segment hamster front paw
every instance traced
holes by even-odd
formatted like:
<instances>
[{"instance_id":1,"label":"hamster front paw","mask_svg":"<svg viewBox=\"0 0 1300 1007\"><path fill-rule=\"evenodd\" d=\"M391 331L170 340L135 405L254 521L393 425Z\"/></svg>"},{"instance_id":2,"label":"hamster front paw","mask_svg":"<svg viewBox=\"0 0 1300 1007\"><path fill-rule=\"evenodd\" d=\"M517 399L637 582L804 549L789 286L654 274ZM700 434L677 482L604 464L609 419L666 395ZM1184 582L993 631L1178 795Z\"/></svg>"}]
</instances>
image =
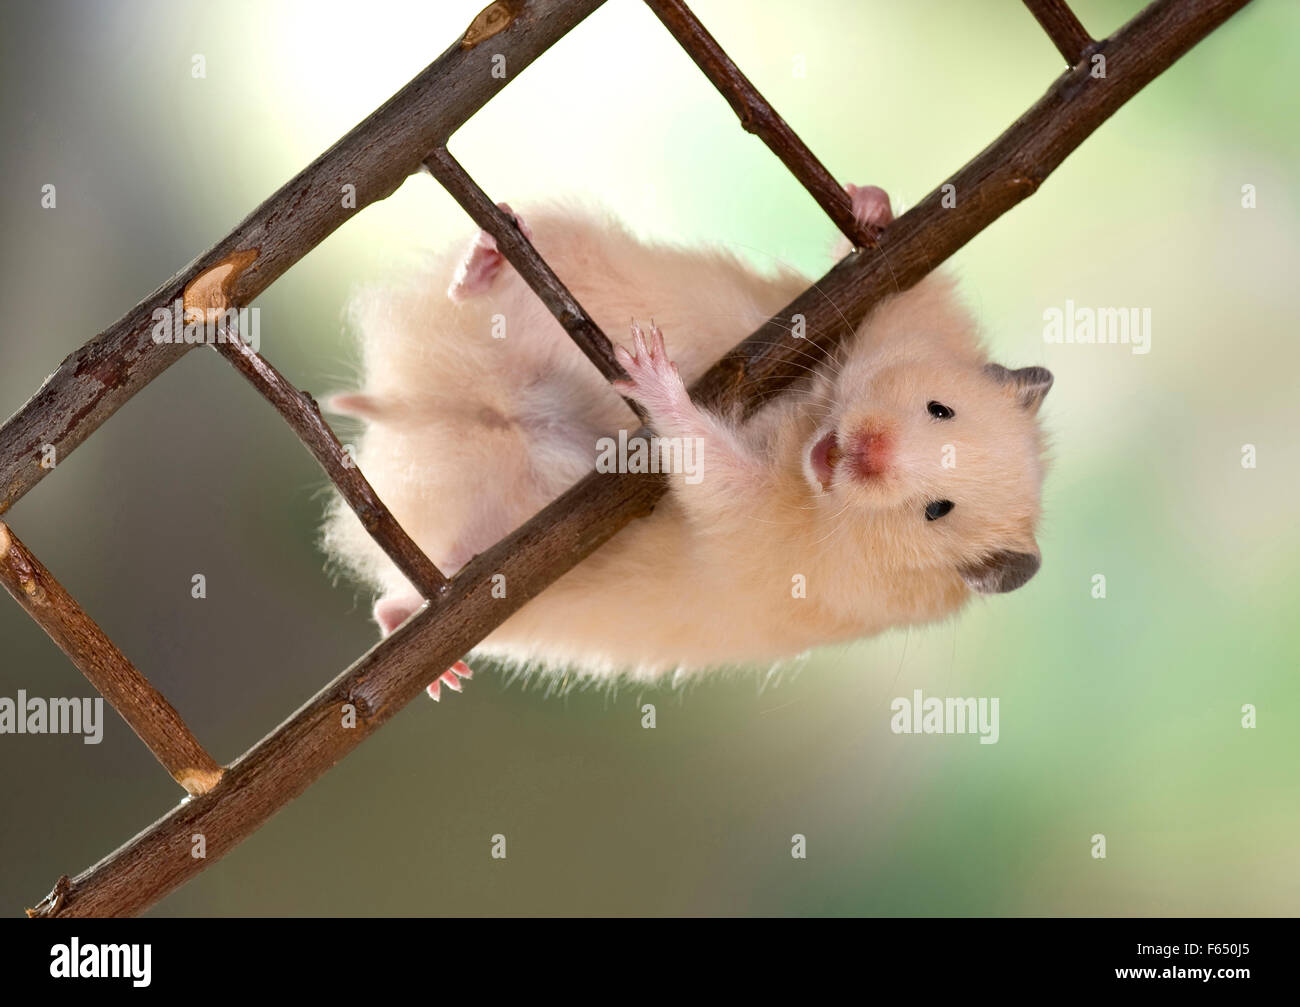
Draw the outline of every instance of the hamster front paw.
<instances>
[{"instance_id":1,"label":"hamster front paw","mask_svg":"<svg viewBox=\"0 0 1300 1007\"><path fill-rule=\"evenodd\" d=\"M615 356L628 375L628 379L611 382L614 388L624 394L634 398L644 406L657 427L693 409L687 390L676 365L668 356L661 330L652 321L647 334L636 322L631 326L634 354L622 347L615 347Z\"/></svg>"},{"instance_id":2,"label":"hamster front paw","mask_svg":"<svg viewBox=\"0 0 1300 1007\"><path fill-rule=\"evenodd\" d=\"M894 220L888 194L878 186L857 186L850 183L844 186L850 197L853 214L860 223L872 228L883 229Z\"/></svg>"}]
</instances>

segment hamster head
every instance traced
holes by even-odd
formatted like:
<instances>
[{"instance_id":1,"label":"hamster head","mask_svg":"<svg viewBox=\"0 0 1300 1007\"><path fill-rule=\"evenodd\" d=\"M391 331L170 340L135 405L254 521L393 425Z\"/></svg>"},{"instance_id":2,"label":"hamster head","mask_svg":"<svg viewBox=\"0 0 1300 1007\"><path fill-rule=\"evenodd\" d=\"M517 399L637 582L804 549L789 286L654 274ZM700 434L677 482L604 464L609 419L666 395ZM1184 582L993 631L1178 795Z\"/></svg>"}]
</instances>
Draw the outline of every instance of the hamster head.
<instances>
[{"instance_id":1,"label":"hamster head","mask_svg":"<svg viewBox=\"0 0 1300 1007\"><path fill-rule=\"evenodd\" d=\"M843 367L827 375L822 393L828 416L803 446L803 471L828 519L854 513L871 526L874 541L887 542L892 560L917 571L956 571L971 589L986 594L1013 590L1031 579L1041 563L1035 537L1043 472L1043 442L1036 414L1053 378L1042 366L1010 370L972 353L954 353L952 347L919 338L882 351L851 354Z\"/></svg>"}]
</instances>

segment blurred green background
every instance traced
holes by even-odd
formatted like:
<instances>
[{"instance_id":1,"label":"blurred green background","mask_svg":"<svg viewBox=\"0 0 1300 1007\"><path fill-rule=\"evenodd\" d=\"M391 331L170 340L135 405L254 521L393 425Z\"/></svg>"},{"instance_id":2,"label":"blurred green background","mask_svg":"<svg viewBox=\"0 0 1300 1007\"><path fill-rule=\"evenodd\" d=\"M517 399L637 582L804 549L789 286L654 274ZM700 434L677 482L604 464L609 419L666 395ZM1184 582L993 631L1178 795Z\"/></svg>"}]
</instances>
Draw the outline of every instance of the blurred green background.
<instances>
[{"instance_id":1,"label":"blurred green background","mask_svg":"<svg viewBox=\"0 0 1300 1007\"><path fill-rule=\"evenodd\" d=\"M1300 33L1300 4L1258 0L1117 113L1028 201L976 238L952 263L1000 361L1050 366L1058 381L1044 408L1055 460L1045 490L1044 569L1026 590L979 605L946 625L820 652L776 683L750 672L676 691L584 691L552 699L486 672L447 703L416 702L229 856L154 908L154 914L1294 914L1300 904L1298 479L1295 278L1300 262L1300 128L1291 51ZM6 3L0 41L2 94L0 414L16 409L61 359L214 241L456 39L484 2L281 3ZM147 388L5 517L223 760L232 760L375 641L368 597L327 577L314 543L326 481L287 428L227 365L200 349ZM613 0L503 92L453 139L452 149L492 196L518 204L573 191L599 195L645 234L729 243L762 264L780 258L819 276L835 236L817 208L638 2ZM696 13L840 180L883 185L903 207L916 202L1011 123L1061 72L1057 52L1019 2L696 0ZM104 741L0 735L0 911L16 914L173 806L178 791L124 724L111 714ZM424 176L339 230L260 298L262 351L299 385L317 393L347 384L356 364L341 316L351 289L470 231L462 212ZM9 598L0 603L0 695L89 696L86 682ZM928 695L1000 697L1001 740L891 734L888 703L919 688ZM1152 308L1152 348L1044 345L1042 311L1069 298L1081 305ZM1094 35L1109 34L1142 6L1132 0L1078 0L1072 5ZM640 703L658 704L658 729L640 727ZM489 858L492 834L508 836L508 860ZM792 834L807 835L808 859L790 858ZM43 184L57 184L57 209L39 207ZM189 597L196 572L207 575L207 600ZM1090 856L1092 834L1107 835L1107 859ZM1258 728L1241 728L1244 703L1258 707ZM1090 596L1095 573L1107 576L1107 599ZM192 55L205 55L207 78L191 78ZM1246 443L1257 446L1258 468L1240 465Z\"/></svg>"}]
</instances>

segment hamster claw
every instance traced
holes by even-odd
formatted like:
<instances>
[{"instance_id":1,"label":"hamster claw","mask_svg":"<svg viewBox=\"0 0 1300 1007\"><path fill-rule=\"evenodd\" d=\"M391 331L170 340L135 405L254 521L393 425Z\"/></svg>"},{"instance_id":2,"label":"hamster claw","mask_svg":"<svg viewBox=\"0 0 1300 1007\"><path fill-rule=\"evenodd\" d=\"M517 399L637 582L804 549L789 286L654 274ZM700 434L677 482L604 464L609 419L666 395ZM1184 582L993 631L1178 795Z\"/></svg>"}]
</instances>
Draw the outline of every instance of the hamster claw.
<instances>
[{"instance_id":1,"label":"hamster claw","mask_svg":"<svg viewBox=\"0 0 1300 1007\"><path fill-rule=\"evenodd\" d=\"M631 326L635 354L629 354L625 349L621 351L633 364L646 363L652 365L658 365L667 360L666 346L662 331L652 319L647 330L634 322ZM616 353L620 348L616 348Z\"/></svg>"},{"instance_id":2,"label":"hamster claw","mask_svg":"<svg viewBox=\"0 0 1300 1007\"><path fill-rule=\"evenodd\" d=\"M455 692L463 691L462 680L467 680L473 677L473 672L464 661L458 661L425 688L427 693L435 702L440 702L441 696L441 689L443 685Z\"/></svg>"},{"instance_id":3,"label":"hamster claw","mask_svg":"<svg viewBox=\"0 0 1300 1007\"><path fill-rule=\"evenodd\" d=\"M631 352L622 347L615 347L616 358L628 375L628 379L613 382L613 388L636 399L653 414L659 414L660 420L680 411L690 402L676 364L669 357L662 330L652 321L647 330L634 322L631 326L633 348Z\"/></svg>"}]
</instances>

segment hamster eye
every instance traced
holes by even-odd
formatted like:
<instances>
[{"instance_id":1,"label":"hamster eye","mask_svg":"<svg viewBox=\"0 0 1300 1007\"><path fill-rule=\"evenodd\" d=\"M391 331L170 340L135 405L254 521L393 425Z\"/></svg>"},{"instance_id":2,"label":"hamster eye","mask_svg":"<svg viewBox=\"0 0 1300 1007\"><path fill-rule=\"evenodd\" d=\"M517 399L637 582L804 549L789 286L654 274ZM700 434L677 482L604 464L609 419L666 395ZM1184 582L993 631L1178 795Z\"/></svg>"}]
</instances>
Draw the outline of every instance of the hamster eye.
<instances>
[{"instance_id":1,"label":"hamster eye","mask_svg":"<svg viewBox=\"0 0 1300 1007\"><path fill-rule=\"evenodd\" d=\"M927 521L934 521L944 516L954 509L955 504L950 500L938 500L928 504L925 509L925 516Z\"/></svg>"},{"instance_id":2,"label":"hamster eye","mask_svg":"<svg viewBox=\"0 0 1300 1007\"><path fill-rule=\"evenodd\" d=\"M935 418L944 420L953 418L955 414L952 409L941 403L932 400L927 404L927 408L930 415Z\"/></svg>"}]
</instances>

